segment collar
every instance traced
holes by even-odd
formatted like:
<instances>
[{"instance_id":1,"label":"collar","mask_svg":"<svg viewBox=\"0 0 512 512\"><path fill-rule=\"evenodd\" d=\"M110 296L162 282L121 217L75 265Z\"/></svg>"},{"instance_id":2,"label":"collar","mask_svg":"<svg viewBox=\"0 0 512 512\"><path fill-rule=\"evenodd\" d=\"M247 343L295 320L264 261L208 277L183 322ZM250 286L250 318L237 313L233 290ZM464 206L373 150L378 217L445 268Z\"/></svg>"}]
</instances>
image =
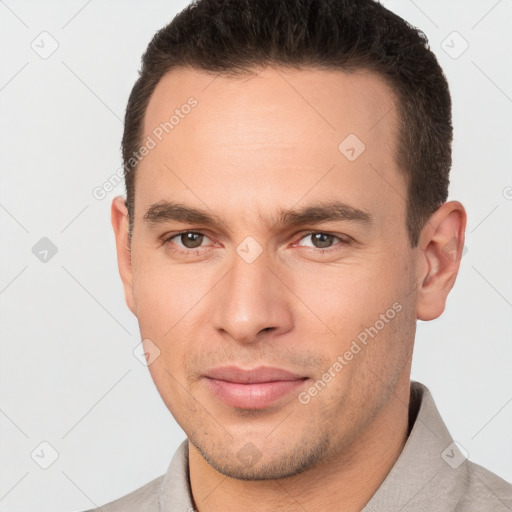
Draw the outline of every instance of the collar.
<instances>
[{"instance_id":1,"label":"collar","mask_svg":"<svg viewBox=\"0 0 512 512\"><path fill-rule=\"evenodd\" d=\"M374 512L386 510L394 510L402 512L423 511L428 503L428 510L439 512L450 512L454 510L464 494L469 476L466 458L452 438L441 416L427 387L419 382L411 381L411 390L409 411L410 417L414 422L408 438L402 451L391 470L379 488L361 512Z\"/></svg>"}]
</instances>

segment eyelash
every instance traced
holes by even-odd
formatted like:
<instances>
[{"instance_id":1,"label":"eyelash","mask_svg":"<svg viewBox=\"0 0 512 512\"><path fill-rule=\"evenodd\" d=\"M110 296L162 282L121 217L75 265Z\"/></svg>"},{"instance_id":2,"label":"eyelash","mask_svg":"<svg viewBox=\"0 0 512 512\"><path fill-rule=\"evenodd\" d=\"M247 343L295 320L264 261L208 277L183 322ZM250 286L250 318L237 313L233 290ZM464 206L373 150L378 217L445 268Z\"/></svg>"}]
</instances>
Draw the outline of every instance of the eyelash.
<instances>
[{"instance_id":1,"label":"eyelash","mask_svg":"<svg viewBox=\"0 0 512 512\"><path fill-rule=\"evenodd\" d=\"M184 231L164 236L160 246L167 245L172 245L171 240L185 234L195 234L207 237L207 235L198 231L192 231ZM339 245L345 246L350 245L351 241L350 239L345 240L337 235L331 233L320 231L309 231L311 232L304 233L299 240L300 241L309 236L316 234L320 234L334 237L336 239L340 241ZM187 257L199 255L204 249L204 246L199 248L186 250L177 248L172 248L172 251L176 253ZM338 249L337 245L326 248L305 247L309 249L321 254L325 254Z\"/></svg>"}]
</instances>

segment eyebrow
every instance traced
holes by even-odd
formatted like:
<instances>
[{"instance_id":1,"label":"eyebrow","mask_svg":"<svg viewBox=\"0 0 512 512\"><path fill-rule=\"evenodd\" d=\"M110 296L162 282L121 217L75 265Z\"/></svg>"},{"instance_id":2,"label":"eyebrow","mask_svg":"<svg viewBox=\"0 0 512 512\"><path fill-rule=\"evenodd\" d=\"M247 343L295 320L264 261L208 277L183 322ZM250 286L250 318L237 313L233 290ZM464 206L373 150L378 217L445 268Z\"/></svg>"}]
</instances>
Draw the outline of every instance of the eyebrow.
<instances>
[{"instance_id":1,"label":"eyebrow","mask_svg":"<svg viewBox=\"0 0 512 512\"><path fill-rule=\"evenodd\" d=\"M339 201L331 201L305 206L297 209L279 210L273 221L267 221L267 225L272 231L283 227L296 227L301 225L314 224L330 221L351 221L367 226L371 226L374 220L370 213ZM210 211L184 205L178 202L164 200L151 205L144 215L143 219L154 226L171 221L193 224L200 224L213 227L222 226L228 231L233 232L221 218Z\"/></svg>"}]
</instances>

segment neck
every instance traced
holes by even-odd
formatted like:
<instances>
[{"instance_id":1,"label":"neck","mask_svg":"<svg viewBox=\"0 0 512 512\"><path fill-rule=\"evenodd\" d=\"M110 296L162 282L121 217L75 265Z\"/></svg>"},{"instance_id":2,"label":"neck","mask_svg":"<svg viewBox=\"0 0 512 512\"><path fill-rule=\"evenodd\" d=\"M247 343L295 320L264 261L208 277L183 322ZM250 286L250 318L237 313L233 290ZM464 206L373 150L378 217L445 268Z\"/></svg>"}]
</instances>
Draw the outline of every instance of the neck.
<instances>
[{"instance_id":1,"label":"neck","mask_svg":"<svg viewBox=\"0 0 512 512\"><path fill-rule=\"evenodd\" d=\"M243 510L254 512L278 512L292 509L353 512L361 511L378 489L390 471L402 451L409 432L409 409L410 383L408 377L396 387L388 402L375 417L371 423L345 451L332 454L331 458L300 474L277 480L250 481L233 479L218 472L209 465L189 440L189 471L191 487L195 508L199 512L214 511L233 512Z\"/></svg>"}]
</instances>

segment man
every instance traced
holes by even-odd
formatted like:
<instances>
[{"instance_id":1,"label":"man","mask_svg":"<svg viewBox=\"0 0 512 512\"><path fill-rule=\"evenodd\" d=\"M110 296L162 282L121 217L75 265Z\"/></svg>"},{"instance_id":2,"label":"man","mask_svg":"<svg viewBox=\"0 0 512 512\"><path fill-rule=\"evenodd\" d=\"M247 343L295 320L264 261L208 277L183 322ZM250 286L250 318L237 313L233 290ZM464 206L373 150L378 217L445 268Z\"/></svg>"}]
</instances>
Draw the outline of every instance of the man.
<instances>
[{"instance_id":1,"label":"man","mask_svg":"<svg viewBox=\"0 0 512 512\"><path fill-rule=\"evenodd\" d=\"M451 102L446 80L422 33L372 0L202 0L191 5L154 36L144 55L142 68L127 105L123 146L127 198L116 197L111 205L119 265L127 304L138 320L150 372L163 401L187 435L165 474L128 495L100 508L104 511L362 511L512 511L512 485L470 461L449 434L425 385L409 381L416 321L439 318L459 270L467 215L461 203L447 200L451 156Z\"/></svg>"}]
</instances>

